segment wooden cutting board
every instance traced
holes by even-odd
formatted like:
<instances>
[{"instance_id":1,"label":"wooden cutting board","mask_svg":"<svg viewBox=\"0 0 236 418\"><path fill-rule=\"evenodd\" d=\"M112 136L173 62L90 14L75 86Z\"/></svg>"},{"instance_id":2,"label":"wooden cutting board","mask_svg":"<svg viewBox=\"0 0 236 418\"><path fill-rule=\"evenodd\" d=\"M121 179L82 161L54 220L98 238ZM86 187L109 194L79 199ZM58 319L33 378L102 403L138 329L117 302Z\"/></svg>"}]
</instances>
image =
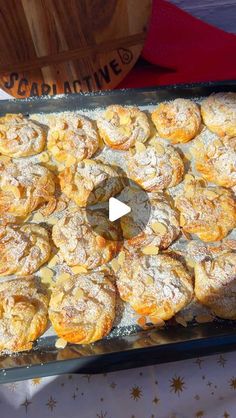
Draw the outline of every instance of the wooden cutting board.
<instances>
[{"instance_id":1,"label":"wooden cutting board","mask_svg":"<svg viewBox=\"0 0 236 418\"><path fill-rule=\"evenodd\" d=\"M0 88L18 98L24 97L97 90L110 89L116 86L126 75L134 65L142 50L151 9L151 0L0 0Z\"/></svg>"}]
</instances>

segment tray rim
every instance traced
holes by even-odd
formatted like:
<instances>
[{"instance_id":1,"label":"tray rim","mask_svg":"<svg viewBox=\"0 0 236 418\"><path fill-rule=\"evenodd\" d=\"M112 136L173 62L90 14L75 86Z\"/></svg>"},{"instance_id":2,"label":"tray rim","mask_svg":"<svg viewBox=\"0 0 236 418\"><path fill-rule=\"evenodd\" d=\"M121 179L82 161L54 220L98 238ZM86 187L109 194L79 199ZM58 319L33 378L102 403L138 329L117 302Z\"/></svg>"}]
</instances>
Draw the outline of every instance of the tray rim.
<instances>
[{"instance_id":1,"label":"tray rim","mask_svg":"<svg viewBox=\"0 0 236 418\"><path fill-rule=\"evenodd\" d=\"M75 372L80 373L99 373L160 363L181 360L201 355L212 355L210 354L234 350L236 347L236 322L228 321L222 321L222 323L199 324L196 328L204 333L197 338L187 339L186 337L179 341L161 344L153 344L149 346L126 348L121 351L113 351L100 354L60 360L56 360L43 363L23 365L16 367L11 367L3 369L0 368L0 383L5 383L13 381L28 379L37 376L41 377L58 374ZM79 102L85 99L107 96L111 98L116 96L123 97L127 95L157 92L174 90L173 99L176 94L183 97L182 91L188 92L192 91L192 97L199 96L199 93L194 94L194 89L198 90L205 89L223 91L224 88L231 88L236 92L236 80L229 80L211 81L196 83L188 83L172 84L142 88L120 89L63 95L33 97L22 99L8 99L0 101L0 112L7 107L31 107L31 105L36 105L52 102L56 104L59 100L63 102L78 100ZM132 336L116 337L126 340L132 340ZM181 336L181 329L183 335L183 327L176 326ZM35 354L38 350L31 350L28 354ZM189 332L195 327L190 326L187 328ZM156 330L151 332L158 333L161 331ZM37 113L34 108L32 113ZM142 331L134 335L144 333ZM205 336L205 332L209 335Z\"/></svg>"}]
</instances>

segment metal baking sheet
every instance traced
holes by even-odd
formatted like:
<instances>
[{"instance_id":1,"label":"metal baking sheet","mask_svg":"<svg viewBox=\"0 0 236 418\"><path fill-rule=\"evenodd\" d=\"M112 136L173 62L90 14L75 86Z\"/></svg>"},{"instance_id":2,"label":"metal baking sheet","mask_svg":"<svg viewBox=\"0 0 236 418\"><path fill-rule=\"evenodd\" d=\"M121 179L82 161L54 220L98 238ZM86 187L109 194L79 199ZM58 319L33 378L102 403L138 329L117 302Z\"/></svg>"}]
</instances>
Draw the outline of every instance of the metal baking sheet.
<instances>
[{"instance_id":1,"label":"metal baking sheet","mask_svg":"<svg viewBox=\"0 0 236 418\"><path fill-rule=\"evenodd\" d=\"M140 330L133 324L121 326L119 332L112 332L109 337L88 346L69 345L59 350L55 348L55 335L48 333L39 339L34 349L26 353L7 355L0 356L0 382L4 383L28 378L72 372L85 373L97 373L164 362L230 350L236 348L236 321L221 321L204 324L191 323L186 329L180 325L167 325L164 329L145 331ZM92 112L99 108L107 106L111 104L136 105L146 109L162 101L182 97L199 100L213 92L226 91L236 91L236 81L227 81L225 82L167 86L144 89L116 90L115 91L57 96L51 97L31 98L23 100L9 100L0 102L0 115L7 113L40 114L69 111Z\"/></svg>"}]
</instances>

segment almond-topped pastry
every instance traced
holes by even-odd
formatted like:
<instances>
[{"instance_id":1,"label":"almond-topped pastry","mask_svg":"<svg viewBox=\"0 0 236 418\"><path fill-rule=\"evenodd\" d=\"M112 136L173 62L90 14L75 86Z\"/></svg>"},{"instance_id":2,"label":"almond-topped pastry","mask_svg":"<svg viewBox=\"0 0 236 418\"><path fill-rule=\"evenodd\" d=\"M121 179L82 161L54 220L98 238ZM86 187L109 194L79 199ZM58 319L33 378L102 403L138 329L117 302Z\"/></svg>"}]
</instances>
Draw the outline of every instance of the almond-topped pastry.
<instances>
[{"instance_id":1,"label":"almond-topped pastry","mask_svg":"<svg viewBox=\"0 0 236 418\"><path fill-rule=\"evenodd\" d=\"M212 138L208 134L209 130L205 129L194 142L190 150L194 160L196 168L207 181L212 182L220 186L230 188L236 186L236 137L231 138L229 137L216 137Z\"/></svg>"},{"instance_id":2,"label":"almond-topped pastry","mask_svg":"<svg viewBox=\"0 0 236 418\"><path fill-rule=\"evenodd\" d=\"M224 238L232 229L236 227L236 204L233 195L229 190L219 187L206 186L203 180L196 178L189 174L185 176L184 188L182 192L178 194L175 200L177 209L181 212L180 217L180 224L185 232L196 234L201 240L208 242L218 241Z\"/></svg>"},{"instance_id":3,"label":"almond-topped pastry","mask_svg":"<svg viewBox=\"0 0 236 418\"><path fill-rule=\"evenodd\" d=\"M151 192L158 191L174 186L181 182L184 174L184 164L182 159L177 151L171 145L167 145L157 139L152 141L152 145L136 144L136 150L127 157L128 175L133 180L146 190Z\"/></svg>"},{"instance_id":4,"label":"almond-topped pastry","mask_svg":"<svg viewBox=\"0 0 236 418\"><path fill-rule=\"evenodd\" d=\"M51 247L47 230L39 225L33 224L25 224L21 226L17 225L0 226L0 276L5 276L13 274L20 276L25 276L30 275L39 269L39 267L48 260L51 252Z\"/></svg>"},{"instance_id":5,"label":"almond-topped pastry","mask_svg":"<svg viewBox=\"0 0 236 418\"><path fill-rule=\"evenodd\" d=\"M194 269L195 273L195 294L200 303L210 308L216 316L226 319L236 319L236 252L228 250L218 255L213 252L209 257L209 247L208 249L208 254L206 258L200 261L195 263Z\"/></svg>"},{"instance_id":6,"label":"almond-topped pastry","mask_svg":"<svg viewBox=\"0 0 236 418\"><path fill-rule=\"evenodd\" d=\"M152 119L160 136L169 140L174 144L179 143L184 143L189 141L193 139L198 133L200 129L201 123L201 118L200 111L196 103L188 99L179 98L169 102L160 103L157 107L152 113Z\"/></svg>"},{"instance_id":7,"label":"almond-topped pastry","mask_svg":"<svg viewBox=\"0 0 236 418\"><path fill-rule=\"evenodd\" d=\"M97 121L100 135L106 144L113 149L122 150L127 150L138 142L144 143L150 137L150 125L147 117L145 113L141 111L136 107L125 107L117 105L109 105L106 109L104 113Z\"/></svg>"},{"instance_id":8,"label":"almond-topped pastry","mask_svg":"<svg viewBox=\"0 0 236 418\"><path fill-rule=\"evenodd\" d=\"M107 201L110 197L115 195L121 191L123 187L123 182L117 171L107 164L100 162L102 161L85 159L85 160L66 169L60 173L59 178L62 191L66 196L75 201L76 204L81 207Z\"/></svg>"},{"instance_id":9,"label":"almond-topped pastry","mask_svg":"<svg viewBox=\"0 0 236 418\"><path fill-rule=\"evenodd\" d=\"M59 249L59 254L69 266L79 265L87 269L93 269L101 265L110 261L117 253L120 247L119 241L121 238L121 232L115 224L110 225L106 213L102 210L91 211L82 209L78 209L77 212L66 215L62 218L53 226L52 237L55 244Z\"/></svg>"},{"instance_id":10,"label":"almond-topped pastry","mask_svg":"<svg viewBox=\"0 0 236 418\"><path fill-rule=\"evenodd\" d=\"M202 101L201 107L201 111L203 119L205 124L210 130L214 132L220 136L224 136L226 135L232 137L236 136L236 92L220 92L218 93L214 93Z\"/></svg>"},{"instance_id":11,"label":"almond-topped pastry","mask_svg":"<svg viewBox=\"0 0 236 418\"><path fill-rule=\"evenodd\" d=\"M29 350L31 349L34 341L43 334L46 329L48 320L48 307L49 299L41 285L36 278L29 277L27 278L20 278L16 280L12 280L0 282L0 351L15 352Z\"/></svg>"},{"instance_id":12,"label":"almond-topped pastry","mask_svg":"<svg viewBox=\"0 0 236 418\"><path fill-rule=\"evenodd\" d=\"M125 238L125 246L131 250L139 248L142 251L147 251L156 248L155 250L167 248L178 236L180 232L179 217L179 213L164 194L151 193L146 195L146 200L143 198L141 202L140 194L134 188L126 187L117 198L130 207L133 207L130 213L124 216L120 220L124 238ZM150 213L148 221L144 217L139 214L147 212L147 205L150 206Z\"/></svg>"},{"instance_id":13,"label":"almond-topped pastry","mask_svg":"<svg viewBox=\"0 0 236 418\"><path fill-rule=\"evenodd\" d=\"M52 292L49 310L49 316L55 330L59 337L68 342L78 344L88 344L96 341L104 337L110 332L115 316L116 290L109 275L103 272L98 272L94 271L87 274L83 274L72 276L66 279L58 279L52 288Z\"/></svg>"},{"instance_id":14,"label":"almond-topped pastry","mask_svg":"<svg viewBox=\"0 0 236 418\"><path fill-rule=\"evenodd\" d=\"M35 122L29 118L25 117L21 114L7 114L0 118L0 153L14 158L31 156L42 152L45 146L46 140L46 132L44 128L40 124Z\"/></svg>"},{"instance_id":15,"label":"almond-topped pastry","mask_svg":"<svg viewBox=\"0 0 236 418\"><path fill-rule=\"evenodd\" d=\"M1 220L10 215L16 218L24 218L37 208L43 204L51 202L55 200L54 194L55 190L54 175L46 168L38 164L15 162L10 162L5 164L1 161L0 166L0 220Z\"/></svg>"},{"instance_id":16,"label":"almond-topped pastry","mask_svg":"<svg viewBox=\"0 0 236 418\"><path fill-rule=\"evenodd\" d=\"M120 269L116 272L117 276L117 286L121 297L124 301L128 302L135 311L142 315L148 316L153 323L158 322L159 319L167 320L174 316L179 311L185 307L191 301L193 294L193 289L191 277L181 262L180 262L168 255L142 255L125 253L124 258L120 264Z\"/></svg>"},{"instance_id":17,"label":"almond-topped pastry","mask_svg":"<svg viewBox=\"0 0 236 418\"><path fill-rule=\"evenodd\" d=\"M99 137L92 121L85 117L71 112L66 112L51 118L50 119L50 127L48 135L48 149L56 160L62 163L66 166L70 166L86 158L90 158L97 151L99 144Z\"/></svg>"}]
</instances>

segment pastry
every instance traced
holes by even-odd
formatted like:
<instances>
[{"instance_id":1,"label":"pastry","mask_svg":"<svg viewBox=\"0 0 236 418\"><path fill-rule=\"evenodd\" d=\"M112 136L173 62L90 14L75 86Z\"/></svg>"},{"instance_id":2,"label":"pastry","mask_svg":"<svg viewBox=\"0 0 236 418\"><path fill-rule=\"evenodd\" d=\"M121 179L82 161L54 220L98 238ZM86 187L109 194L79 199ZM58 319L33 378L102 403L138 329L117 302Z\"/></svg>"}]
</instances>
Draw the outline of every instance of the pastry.
<instances>
[{"instance_id":1,"label":"pastry","mask_svg":"<svg viewBox=\"0 0 236 418\"><path fill-rule=\"evenodd\" d=\"M203 180L195 178L189 174L184 177L185 179L184 190L178 194L175 200L176 206L180 213L180 224L185 232L196 234L202 241L209 242L219 241L225 237L232 229L236 227L236 205L232 193L226 189L219 187L206 186Z\"/></svg>"},{"instance_id":2,"label":"pastry","mask_svg":"<svg viewBox=\"0 0 236 418\"><path fill-rule=\"evenodd\" d=\"M169 140L174 144L179 143L184 143L189 141L195 137L199 131L201 124L201 117L199 109L196 103L188 99L179 98L169 102L161 103L156 108L152 113L152 120L160 136Z\"/></svg>"},{"instance_id":3,"label":"pastry","mask_svg":"<svg viewBox=\"0 0 236 418\"><path fill-rule=\"evenodd\" d=\"M14 158L31 156L42 152L45 146L46 138L46 133L44 128L37 123L21 114L6 114L5 116L0 118L0 153Z\"/></svg>"},{"instance_id":4,"label":"pastry","mask_svg":"<svg viewBox=\"0 0 236 418\"><path fill-rule=\"evenodd\" d=\"M115 287L109 276L101 272L94 272L72 276L65 280L59 278L53 286L49 310L49 316L56 333L67 342L78 344L88 344L96 341L104 337L110 332L115 316L115 308L116 296Z\"/></svg>"},{"instance_id":5,"label":"pastry","mask_svg":"<svg viewBox=\"0 0 236 418\"><path fill-rule=\"evenodd\" d=\"M59 254L68 265L71 266L79 265L87 269L93 269L101 265L110 261L117 253L120 247L119 241L121 237L121 233L117 225L109 223L106 213L102 210L90 211L91 210L78 209L77 212L66 215L62 218L53 226L52 237L55 244L59 249Z\"/></svg>"},{"instance_id":6,"label":"pastry","mask_svg":"<svg viewBox=\"0 0 236 418\"><path fill-rule=\"evenodd\" d=\"M166 145L155 139L152 145L137 144L136 151L129 155L127 164L128 168L128 176L146 190L151 192L158 191L174 186L181 182L184 172L184 163L178 152L170 145Z\"/></svg>"},{"instance_id":7,"label":"pastry","mask_svg":"<svg viewBox=\"0 0 236 418\"><path fill-rule=\"evenodd\" d=\"M144 249L148 246L154 246L165 250L178 236L180 232L179 219L178 211L172 207L172 205L165 195L161 194L146 194L146 198L141 201L139 192L138 194L135 188L126 187L121 193L118 198L123 202L132 208L131 212L124 216L120 220L124 238L125 238L125 246L131 250L137 248ZM146 213L147 209L147 204L150 208L150 213L148 221L144 216L140 216L141 213Z\"/></svg>"},{"instance_id":8,"label":"pastry","mask_svg":"<svg viewBox=\"0 0 236 418\"><path fill-rule=\"evenodd\" d=\"M0 276L4 276L14 274L18 276L26 276L31 274L38 270L38 268L48 260L51 252L51 247L47 230L39 225L33 224L25 224L21 226L14 225L0 226Z\"/></svg>"},{"instance_id":9,"label":"pastry","mask_svg":"<svg viewBox=\"0 0 236 418\"><path fill-rule=\"evenodd\" d=\"M150 125L146 114L135 107L125 107L117 105L109 105L106 109L103 115L97 120L97 124L99 131L101 137L108 146L114 149L121 150L127 150L138 142L144 143L150 137Z\"/></svg>"},{"instance_id":10,"label":"pastry","mask_svg":"<svg viewBox=\"0 0 236 418\"><path fill-rule=\"evenodd\" d=\"M236 92L221 92L219 93L214 93L202 101L201 108L202 117L206 126L212 131L220 136L224 136L226 135L232 137L236 136Z\"/></svg>"},{"instance_id":11,"label":"pastry","mask_svg":"<svg viewBox=\"0 0 236 418\"><path fill-rule=\"evenodd\" d=\"M148 316L153 323L163 320L168 320L187 305L191 301L193 294L192 280L190 275L181 263L168 255L142 255L126 253L117 274L117 286L122 300L129 303L134 310L139 314Z\"/></svg>"},{"instance_id":12,"label":"pastry","mask_svg":"<svg viewBox=\"0 0 236 418\"><path fill-rule=\"evenodd\" d=\"M48 297L38 281L35 278L29 277L15 280L0 282L0 351L6 351L15 352L29 350L31 349L34 341L46 330L48 318Z\"/></svg>"},{"instance_id":13,"label":"pastry","mask_svg":"<svg viewBox=\"0 0 236 418\"><path fill-rule=\"evenodd\" d=\"M196 263L194 267L195 275L195 294L200 303L210 308L216 316L226 319L236 319L236 253L232 251L228 251L216 256L208 257L205 259Z\"/></svg>"},{"instance_id":14,"label":"pastry","mask_svg":"<svg viewBox=\"0 0 236 418\"><path fill-rule=\"evenodd\" d=\"M90 158L97 150L99 145L99 139L98 134L92 122L88 118L68 112L62 114L50 119L50 127L48 137L48 149L56 160L66 165L64 166L70 166L86 158Z\"/></svg>"},{"instance_id":15,"label":"pastry","mask_svg":"<svg viewBox=\"0 0 236 418\"><path fill-rule=\"evenodd\" d=\"M231 138L227 137L217 137L213 139L208 137L207 134L208 130L206 128L199 137L193 144L190 151L194 159L196 169L200 172L203 177L208 181L224 187L230 188L236 186L236 137Z\"/></svg>"},{"instance_id":16,"label":"pastry","mask_svg":"<svg viewBox=\"0 0 236 418\"><path fill-rule=\"evenodd\" d=\"M59 178L62 191L67 197L75 201L76 204L81 207L107 201L110 197L115 195L121 191L123 187L122 180L117 171L107 164L94 160L85 159L85 160L66 169L60 173Z\"/></svg>"},{"instance_id":17,"label":"pastry","mask_svg":"<svg viewBox=\"0 0 236 418\"><path fill-rule=\"evenodd\" d=\"M54 175L46 168L38 164L14 162L6 163L0 162L0 219L4 219L5 216L10 215L17 218L24 218L30 214L35 209L45 203L49 203L55 200L54 195L55 188Z\"/></svg>"}]
</instances>

